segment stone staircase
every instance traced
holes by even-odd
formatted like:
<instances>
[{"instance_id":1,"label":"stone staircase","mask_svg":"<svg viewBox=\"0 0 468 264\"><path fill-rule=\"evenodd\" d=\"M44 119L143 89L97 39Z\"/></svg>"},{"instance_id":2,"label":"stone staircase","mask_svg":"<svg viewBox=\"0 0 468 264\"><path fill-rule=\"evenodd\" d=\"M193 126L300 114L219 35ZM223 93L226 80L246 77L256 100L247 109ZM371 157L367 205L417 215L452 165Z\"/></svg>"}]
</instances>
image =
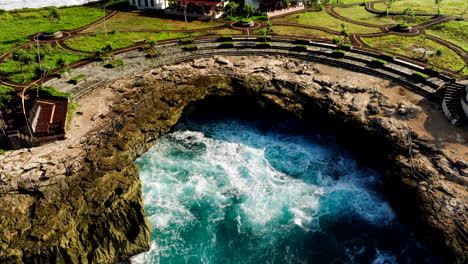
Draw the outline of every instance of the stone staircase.
<instances>
[{"instance_id":1,"label":"stone staircase","mask_svg":"<svg viewBox=\"0 0 468 264\"><path fill-rule=\"evenodd\" d=\"M463 126L468 124L468 119L463 110L461 102L463 96L466 88L466 85L454 82L456 83L451 83L447 85L443 101L442 106L444 113L452 124L459 126Z\"/></svg>"}]
</instances>

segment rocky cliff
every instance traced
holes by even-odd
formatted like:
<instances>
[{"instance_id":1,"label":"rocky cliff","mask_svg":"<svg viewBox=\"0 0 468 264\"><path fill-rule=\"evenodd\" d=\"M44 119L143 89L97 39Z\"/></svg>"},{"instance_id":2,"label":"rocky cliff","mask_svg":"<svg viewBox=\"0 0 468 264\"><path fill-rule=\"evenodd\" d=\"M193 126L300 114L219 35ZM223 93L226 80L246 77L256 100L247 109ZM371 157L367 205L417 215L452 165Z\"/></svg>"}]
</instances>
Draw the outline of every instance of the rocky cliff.
<instances>
[{"instance_id":1,"label":"rocky cliff","mask_svg":"<svg viewBox=\"0 0 468 264\"><path fill-rule=\"evenodd\" d=\"M299 73L297 68L300 63L294 62L290 66L297 78L287 74L275 76L265 69L248 72L236 72L212 73L212 69L219 69L219 65L233 66L229 60L198 61L190 65L167 67L143 74L113 86L121 96L113 109L114 113L125 117L125 125L120 131L96 140L91 133L86 153L75 168L67 168L50 184L38 188L35 181L18 185L18 192L9 192L0 196L0 227L0 262L11 263L112 263L149 249L150 227L144 214L138 170L133 160L152 146L160 136L170 131L184 113L206 97L217 98L234 95L238 98L252 98L262 107L272 112L286 112L306 122L313 122L337 136L339 142L382 173L389 199L397 210L415 229L417 234L451 263L467 263L467 242L460 231L466 230L467 182L467 163L450 157L411 128L405 121L420 110L412 104L396 103L376 88L340 83L313 76L319 69L302 65ZM39 165L43 175L62 164ZM134 105L146 98L144 108L137 111ZM21 168L24 173L39 168Z\"/></svg>"}]
</instances>

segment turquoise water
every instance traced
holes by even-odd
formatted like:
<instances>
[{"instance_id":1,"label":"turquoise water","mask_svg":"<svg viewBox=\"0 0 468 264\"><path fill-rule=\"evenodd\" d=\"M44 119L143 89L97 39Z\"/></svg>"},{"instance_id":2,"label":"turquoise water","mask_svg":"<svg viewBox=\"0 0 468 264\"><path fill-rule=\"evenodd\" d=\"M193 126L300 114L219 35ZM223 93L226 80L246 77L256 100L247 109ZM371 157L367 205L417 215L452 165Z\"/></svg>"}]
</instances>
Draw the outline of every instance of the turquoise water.
<instances>
[{"instance_id":1,"label":"turquoise water","mask_svg":"<svg viewBox=\"0 0 468 264\"><path fill-rule=\"evenodd\" d=\"M145 209L153 228L151 250L134 258L132 263L211 263L400 263L438 263L437 259L414 238L406 227L400 223L391 207L380 195L381 183L376 172L359 164L345 151L334 144L332 139L310 128L287 120L274 124L253 119L227 117L222 119L208 117L188 121L178 126L175 131L161 138L160 142L137 160L143 185Z\"/></svg>"}]
</instances>

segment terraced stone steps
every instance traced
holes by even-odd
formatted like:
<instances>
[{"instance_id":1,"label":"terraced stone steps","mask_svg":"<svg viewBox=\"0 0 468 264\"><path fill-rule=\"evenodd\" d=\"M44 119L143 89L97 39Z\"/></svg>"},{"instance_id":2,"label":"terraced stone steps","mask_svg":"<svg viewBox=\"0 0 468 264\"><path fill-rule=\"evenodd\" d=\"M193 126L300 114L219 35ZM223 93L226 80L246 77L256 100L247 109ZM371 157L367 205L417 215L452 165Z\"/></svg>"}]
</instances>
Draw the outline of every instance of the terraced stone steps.
<instances>
[{"instance_id":1,"label":"terraced stone steps","mask_svg":"<svg viewBox=\"0 0 468 264\"><path fill-rule=\"evenodd\" d=\"M447 85L442 105L443 110L445 114L452 124L459 126L463 126L468 124L468 119L465 114L462 107L461 100L467 86L459 83L451 83Z\"/></svg>"}]
</instances>

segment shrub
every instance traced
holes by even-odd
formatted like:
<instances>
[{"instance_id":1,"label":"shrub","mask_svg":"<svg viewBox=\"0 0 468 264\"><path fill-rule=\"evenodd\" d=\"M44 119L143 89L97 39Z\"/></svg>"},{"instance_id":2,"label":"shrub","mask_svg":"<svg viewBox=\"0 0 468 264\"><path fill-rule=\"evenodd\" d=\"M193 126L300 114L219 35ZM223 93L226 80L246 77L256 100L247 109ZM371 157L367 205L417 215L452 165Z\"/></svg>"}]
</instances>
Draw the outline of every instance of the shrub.
<instances>
[{"instance_id":1,"label":"shrub","mask_svg":"<svg viewBox=\"0 0 468 264\"><path fill-rule=\"evenodd\" d=\"M224 42L218 46L220 47L218 48L233 48L234 46L234 42Z\"/></svg>"},{"instance_id":2,"label":"shrub","mask_svg":"<svg viewBox=\"0 0 468 264\"><path fill-rule=\"evenodd\" d=\"M109 68L114 68L119 66L123 66L124 65L124 61L121 59L117 59L119 60L115 60L110 62L105 65L104 66L104 67Z\"/></svg>"},{"instance_id":3,"label":"shrub","mask_svg":"<svg viewBox=\"0 0 468 264\"><path fill-rule=\"evenodd\" d=\"M256 47L261 48L267 48L271 47L271 42L260 42L262 43L258 43L257 42Z\"/></svg>"},{"instance_id":4,"label":"shrub","mask_svg":"<svg viewBox=\"0 0 468 264\"><path fill-rule=\"evenodd\" d=\"M154 51L152 52L151 52L147 54L146 53L146 58L154 58L160 55L161 54L160 51Z\"/></svg>"},{"instance_id":5,"label":"shrub","mask_svg":"<svg viewBox=\"0 0 468 264\"><path fill-rule=\"evenodd\" d=\"M383 53L379 55L379 58L387 61L392 61L394 60L394 56L390 54L386 53Z\"/></svg>"},{"instance_id":6,"label":"shrub","mask_svg":"<svg viewBox=\"0 0 468 264\"><path fill-rule=\"evenodd\" d=\"M340 38L338 37L333 37L332 39L332 43L336 44L340 44L344 41Z\"/></svg>"},{"instance_id":7,"label":"shrub","mask_svg":"<svg viewBox=\"0 0 468 264\"><path fill-rule=\"evenodd\" d=\"M332 53L333 56L338 57L344 57L346 53L346 51L342 50L341 50L337 49L339 50L334 50Z\"/></svg>"},{"instance_id":8,"label":"shrub","mask_svg":"<svg viewBox=\"0 0 468 264\"><path fill-rule=\"evenodd\" d=\"M101 55L95 59L98 61L104 61L115 56L113 53L107 53L109 54Z\"/></svg>"},{"instance_id":9,"label":"shrub","mask_svg":"<svg viewBox=\"0 0 468 264\"><path fill-rule=\"evenodd\" d=\"M419 72L415 71L417 72L413 72L411 76L412 76L413 79L419 81L423 81L429 78L429 76L423 73Z\"/></svg>"},{"instance_id":10,"label":"shrub","mask_svg":"<svg viewBox=\"0 0 468 264\"><path fill-rule=\"evenodd\" d=\"M198 49L198 46L196 45L187 45L183 47L183 50L188 51L194 51Z\"/></svg>"},{"instance_id":11,"label":"shrub","mask_svg":"<svg viewBox=\"0 0 468 264\"><path fill-rule=\"evenodd\" d=\"M443 50L444 49L441 48L437 49L435 55L437 56L441 56L443 52Z\"/></svg>"},{"instance_id":12,"label":"shrub","mask_svg":"<svg viewBox=\"0 0 468 264\"><path fill-rule=\"evenodd\" d=\"M372 65L378 66L382 66L386 64L387 62L387 61L380 59L373 59L371 62Z\"/></svg>"},{"instance_id":13,"label":"shrub","mask_svg":"<svg viewBox=\"0 0 468 264\"><path fill-rule=\"evenodd\" d=\"M82 74L80 74L69 80L69 83L76 85L80 80L86 77L86 75Z\"/></svg>"},{"instance_id":14,"label":"shrub","mask_svg":"<svg viewBox=\"0 0 468 264\"><path fill-rule=\"evenodd\" d=\"M221 36L220 36L218 40L221 41L232 41L232 36L230 35L223 35Z\"/></svg>"},{"instance_id":15,"label":"shrub","mask_svg":"<svg viewBox=\"0 0 468 264\"><path fill-rule=\"evenodd\" d=\"M260 40L264 40L262 41L267 42L271 40L271 36L267 35L264 35L257 38Z\"/></svg>"},{"instance_id":16,"label":"shrub","mask_svg":"<svg viewBox=\"0 0 468 264\"><path fill-rule=\"evenodd\" d=\"M341 47L342 50L349 51L352 49L352 45L350 44L342 44Z\"/></svg>"},{"instance_id":17,"label":"shrub","mask_svg":"<svg viewBox=\"0 0 468 264\"><path fill-rule=\"evenodd\" d=\"M3 85L0 85L0 107L2 107L12 100L14 97L15 89L11 87Z\"/></svg>"},{"instance_id":18,"label":"shrub","mask_svg":"<svg viewBox=\"0 0 468 264\"><path fill-rule=\"evenodd\" d=\"M184 39L180 39L180 43L184 45L188 44L192 44L194 43L194 39L192 38L182 38Z\"/></svg>"},{"instance_id":19,"label":"shrub","mask_svg":"<svg viewBox=\"0 0 468 264\"><path fill-rule=\"evenodd\" d=\"M56 72L53 76L57 78L61 78L64 73L70 73L73 69L69 67L61 69L60 70Z\"/></svg>"}]
</instances>

